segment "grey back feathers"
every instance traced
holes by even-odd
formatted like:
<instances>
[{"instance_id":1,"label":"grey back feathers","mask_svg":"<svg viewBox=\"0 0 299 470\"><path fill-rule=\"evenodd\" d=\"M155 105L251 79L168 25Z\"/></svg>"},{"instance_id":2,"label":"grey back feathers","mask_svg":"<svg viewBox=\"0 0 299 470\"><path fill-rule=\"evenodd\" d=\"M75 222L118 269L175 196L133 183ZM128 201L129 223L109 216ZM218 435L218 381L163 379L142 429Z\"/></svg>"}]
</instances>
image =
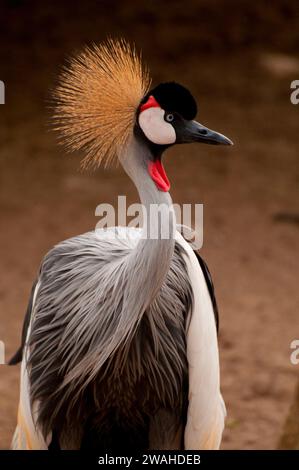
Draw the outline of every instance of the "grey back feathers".
<instances>
[{"instance_id":1,"label":"grey back feathers","mask_svg":"<svg viewBox=\"0 0 299 470\"><path fill-rule=\"evenodd\" d=\"M192 304L192 291L186 268L181 246L176 243L169 270L158 293L138 316L133 313L134 308L123 308L126 301L126 288L130 283L132 268L128 260L138 242L134 237L118 238L98 237L94 231L61 243L50 251L42 263L39 289L35 304L30 341L29 372L31 388L31 401L39 403L38 422L45 436L52 430L59 430L59 441L64 448L77 448L82 445L85 429L95 429L102 446L111 446L114 442L105 442L105 438L113 433L109 426L118 422L128 430L135 443L142 438L141 446L148 447L150 419L160 410L166 410L173 418L173 427L176 432L186 413L188 385L188 369L186 353L185 321ZM141 279L140 286L147 284L142 278L147 272L146 266L140 266L136 273ZM147 297L137 290L135 299Z\"/></svg>"}]
</instances>

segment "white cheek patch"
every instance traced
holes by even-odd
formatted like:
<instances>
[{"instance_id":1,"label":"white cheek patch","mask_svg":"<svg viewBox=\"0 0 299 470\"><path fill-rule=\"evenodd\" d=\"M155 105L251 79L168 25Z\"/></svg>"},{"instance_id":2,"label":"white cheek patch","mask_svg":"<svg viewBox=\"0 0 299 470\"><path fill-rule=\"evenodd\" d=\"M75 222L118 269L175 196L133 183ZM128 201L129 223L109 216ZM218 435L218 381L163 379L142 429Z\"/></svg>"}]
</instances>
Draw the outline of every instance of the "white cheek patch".
<instances>
[{"instance_id":1,"label":"white cheek patch","mask_svg":"<svg viewBox=\"0 0 299 470\"><path fill-rule=\"evenodd\" d=\"M146 137L152 142L156 144L162 145L171 144L176 141L176 134L174 129L172 125L164 120L164 116L165 112L163 109L157 107L153 107L147 109L140 113L139 118L139 124Z\"/></svg>"}]
</instances>

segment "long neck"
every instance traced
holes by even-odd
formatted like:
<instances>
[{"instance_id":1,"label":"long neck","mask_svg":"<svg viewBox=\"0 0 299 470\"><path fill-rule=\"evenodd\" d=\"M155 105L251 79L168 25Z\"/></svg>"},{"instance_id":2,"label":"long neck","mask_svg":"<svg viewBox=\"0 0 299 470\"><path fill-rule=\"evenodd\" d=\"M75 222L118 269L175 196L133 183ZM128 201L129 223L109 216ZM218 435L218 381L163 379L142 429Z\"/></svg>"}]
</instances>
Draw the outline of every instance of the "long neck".
<instances>
[{"instance_id":1,"label":"long neck","mask_svg":"<svg viewBox=\"0 0 299 470\"><path fill-rule=\"evenodd\" d=\"M121 159L124 168L137 187L144 210L144 219L143 234L136 246L130 253L120 259L118 280L119 285L114 287L121 292L121 310L118 314L117 319L112 325L108 337L104 336L97 352L97 359L95 367L92 356L91 361L94 373L99 370L106 360L114 358L113 366L120 373L125 364L130 349L130 345L140 322L146 310L156 297L167 275L174 250L175 240L175 218L170 195L159 191L150 177L147 170L147 163L151 157L149 151L134 139L126 152ZM161 210L158 215L155 209L158 205ZM113 310L117 313L118 303ZM115 351L122 352L114 356Z\"/></svg>"},{"instance_id":2,"label":"long neck","mask_svg":"<svg viewBox=\"0 0 299 470\"><path fill-rule=\"evenodd\" d=\"M131 285L134 285L135 302L137 302L141 310L145 310L150 304L156 296L162 285L168 272L174 249L175 225L176 227L175 215L172 206L172 201L169 193L159 191L149 175L147 168L147 163L151 157L150 150L136 141L135 140L129 148L130 155L124 164L124 168L133 181L137 188L143 209L143 226L142 237L131 254L130 259L130 267Z\"/></svg>"}]
</instances>

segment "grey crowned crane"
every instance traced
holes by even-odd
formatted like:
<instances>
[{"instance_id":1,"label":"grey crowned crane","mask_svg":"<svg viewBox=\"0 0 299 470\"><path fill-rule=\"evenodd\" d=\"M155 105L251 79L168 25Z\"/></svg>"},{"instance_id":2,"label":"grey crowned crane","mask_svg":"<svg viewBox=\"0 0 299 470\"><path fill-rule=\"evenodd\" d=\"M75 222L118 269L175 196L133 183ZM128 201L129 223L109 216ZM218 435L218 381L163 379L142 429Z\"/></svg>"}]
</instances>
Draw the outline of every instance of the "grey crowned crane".
<instances>
[{"instance_id":1,"label":"grey crowned crane","mask_svg":"<svg viewBox=\"0 0 299 470\"><path fill-rule=\"evenodd\" d=\"M171 449L219 449L226 412L220 389L216 306L211 279L206 265L177 230L168 181L161 159L164 151L173 144L197 142L230 145L230 139L194 121L197 111L196 101L188 90L175 82L163 83L150 90L149 75L135 49L122 40L109 40L103 44L86 49L65 68L55 93L56 101L55 122L68 149L85 151L84 166L106 163L116 157L136 186L147 218L142 229L121 228L122 236L117 236L117 229L96 230L64 241L55 246L43 259L37 280L33 287L23 329L21 347L11 360L11 364L22 361L18 421L12 444L12 449L84 449L88 448L118 450ZM163 207L159 220L150 208L153 203ZM158 236L149 238L145 227L156 227ZM169 237L161 237L165 227L169 232Z\"/></svg>"}]
</instances>

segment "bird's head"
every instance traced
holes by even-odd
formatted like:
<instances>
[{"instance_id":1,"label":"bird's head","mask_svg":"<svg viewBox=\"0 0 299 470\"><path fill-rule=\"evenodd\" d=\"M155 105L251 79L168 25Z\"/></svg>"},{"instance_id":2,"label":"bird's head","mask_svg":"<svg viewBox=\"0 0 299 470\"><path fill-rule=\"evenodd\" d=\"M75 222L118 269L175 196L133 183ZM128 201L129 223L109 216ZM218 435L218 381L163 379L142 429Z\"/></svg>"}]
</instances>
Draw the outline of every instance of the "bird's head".
<instances>
[{"instance_id":1,"label":"bird's head","mask_svg":"<svg viewBox=\"0 0 299 470\"><path fill-rule=\"evenodd\" d=\"M83 150L85 154L82 167L97 166L103 162L107 164L117 157L124 163L123 158L133 140L138 141L147 150L145 163L150 176L160 191L169 191L169 183L161 161L163 151L174 144L198 142L202 143L232 145L231 141L223 135L205 127L194 120L197 113L197 104L191 93L183 86L174 82L163 83L150 90L151 81L147 69L143 67L140 56L129 44L122 40L109 40L99 46L88 47L78 56L72 59L62 72L59 84L54 92L55 104L54 122L56 130L60 131L62 141L69 150Z\"/></svg>"},{"instance_id":2,"label":"bird's head","mask_svg":"<svg viewBox=\"0 0 299 470\"><path fill-rule=\"evenodd\" d=\"M167 191L170 185L163 167L161 163L161 156L164 150L170 146L175 144L196 142L217 145L221 144L226 145L232 145L232 141L220 133L211 130L194 120L197 113L197 104L194 98L188 89L174 81L160 84L146 94L139 106L135 131L147 144L151 149L153 159L149 164L149 171L158 188L163 191Z\"/></svg>"}]
</instances>

